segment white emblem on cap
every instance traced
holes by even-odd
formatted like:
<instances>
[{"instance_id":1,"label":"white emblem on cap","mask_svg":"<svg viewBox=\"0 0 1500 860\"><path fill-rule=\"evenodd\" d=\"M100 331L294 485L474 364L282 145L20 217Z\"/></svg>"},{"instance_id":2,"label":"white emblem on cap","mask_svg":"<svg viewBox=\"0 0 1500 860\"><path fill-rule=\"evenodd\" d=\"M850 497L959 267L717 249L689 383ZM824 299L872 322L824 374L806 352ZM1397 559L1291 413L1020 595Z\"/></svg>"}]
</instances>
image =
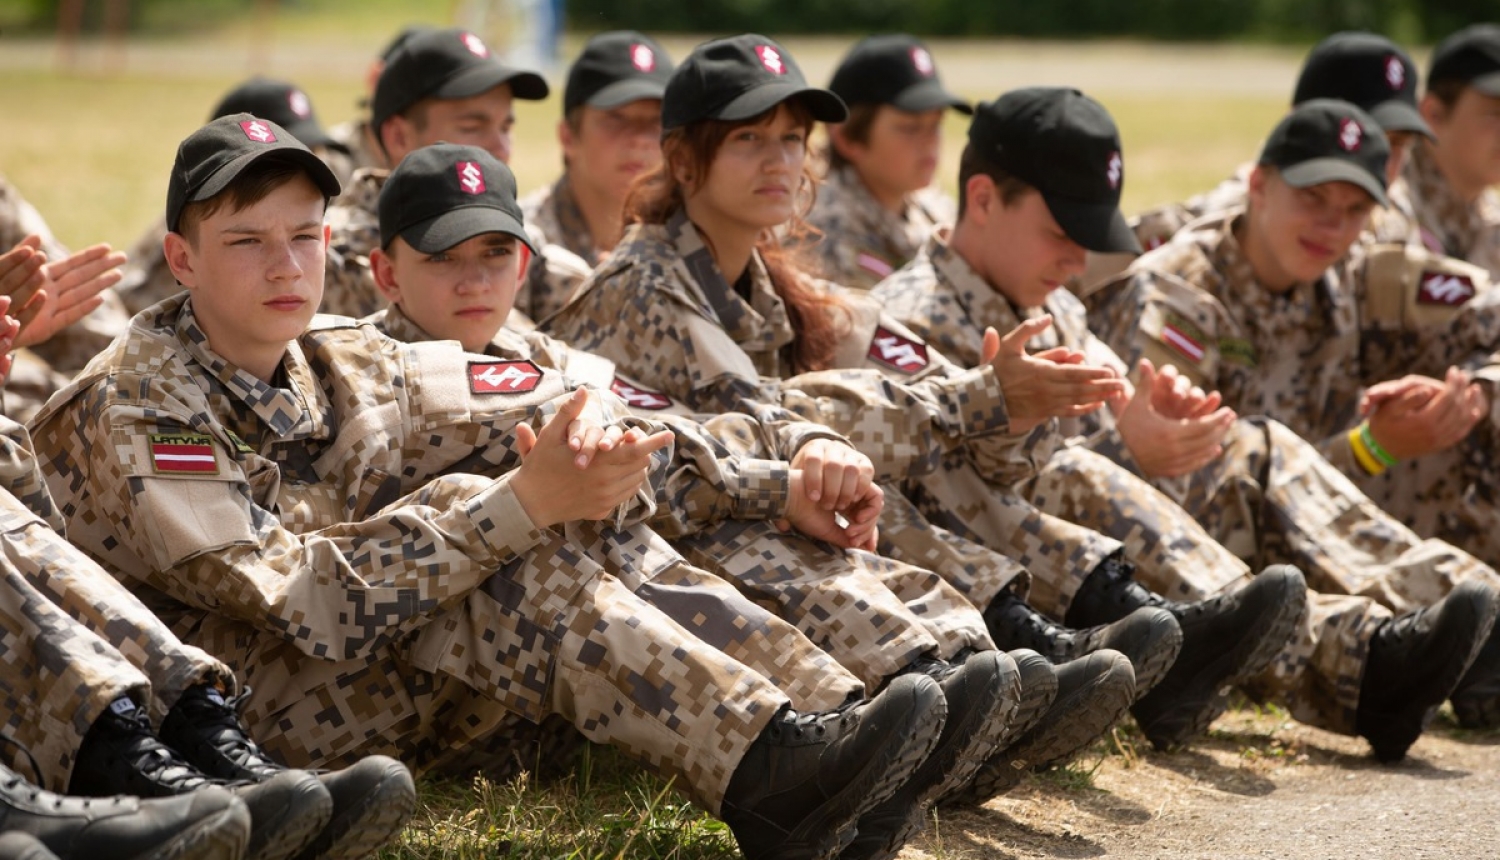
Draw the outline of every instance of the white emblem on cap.
<instances>
[{"instance_id":1,"label":"white emblem on cap","mask_svg":"<svg viewBox=\"0 0 1500 860\"><path fill-rule=\"evenodd\" d=\"M462 39L466 48L472 53L478 57L485 58L489 57L490 51L483 41L475 34L465 32Z\"/></svg>"},{"instance_id":2,"label":"white emblem on cap","mask_svg":"<svg viewBox=\"0 0 1500 860\"><path fill-rule=\"evenodd\" d=\"M756 54L766 69L774 74L781 75L786 74L786 68L778 51L769 45L761 45L755 49Z\"/></svg>"},{"instance_id":3,"label":"white emblem on cap","mask_svg":"<svg viewBox=\"0 0 1500 860\"><path fill-rule=\"evenodd\" d=\"M631 60L634 67L642 73L650 73L655 69L656 65L654 53L647 45L637 43L632 45L631 52Z\"/></svg>"},{"instance_id":4,"label":"white emblem on cap","mask_svg":"<svg viewBox=\"0 0 1500 860\"><path fill-rule=\"evenodd\" d=\"M289 92L288 99L289 106L293 114L301 118L307 118L311 111L309 99L302 91L294 89Z\"/></svg>"},{"instance_id":5,"label":"white emblem on cap","mask_svg":"<svg viewBox=\"0 0 1500 860\"><path fill-rule=\"evenodd\" d=\"M1111 188L1115 190L1119 190L1123 172L1123 162L1121 153L1117 151L1113 151L1110 156L1107 165L1107 178Z\"/></svg>"},{"instance_id":6,"label":"white emblem on cap","mask_svg":"<svg viewBox=\"0 0 1500 860\"><path fill-rule=\"evenodd\" d=\"M924 48L918 46L912 48L910 54L914 67L922 76L931 77L934 73L934 65L930 53Z\"/></svg>"},{"instance_id":7,"label":"white emblem on cap","mask_svg":"<svg viewBox=\"0 0 1500 860\"><path fill-rule=\"evenodd\" d=\"M1387 57L1385 64L1385 78L1391 89L1399 91L1405 84L1405 72L1404 67L1399 57L1393 54Z\"/></svg>"},{"instance_id":8,"label":"white emblem on cap","mask_svg":"<svg viewBox=\"0 0 1500 860\"><path fill-rule=\"evenodd\" d=\"M1361 147L1364 131L1358 122L1351 118L1343 118L1340 122L1339 143L1342 148L1350 152L1355 152Z\"/></svg>"},{"instance_id":9,"label":"white emblem on cap","mask_svg":"<svg viewBox=\"0 0 1500 860\"><path fill-rule=\"evenodd\" d=\"M486 188L482 170L477 163L470 161L460 161L456 166L460 184L463 190L468 193L474 195L482 194Z\"/></svg>"},{"instance_id":10,"label":"white emblem on cap","mask_svg":"<svg viewBox=\"0 0 1500 860\"><path fill-rule=\"evenodd\" d=\"M276 142L276 136L265 123L259 120L250 120L239 123L247 138L260 143L267 143Z\"/></svg>"}]
</instances>

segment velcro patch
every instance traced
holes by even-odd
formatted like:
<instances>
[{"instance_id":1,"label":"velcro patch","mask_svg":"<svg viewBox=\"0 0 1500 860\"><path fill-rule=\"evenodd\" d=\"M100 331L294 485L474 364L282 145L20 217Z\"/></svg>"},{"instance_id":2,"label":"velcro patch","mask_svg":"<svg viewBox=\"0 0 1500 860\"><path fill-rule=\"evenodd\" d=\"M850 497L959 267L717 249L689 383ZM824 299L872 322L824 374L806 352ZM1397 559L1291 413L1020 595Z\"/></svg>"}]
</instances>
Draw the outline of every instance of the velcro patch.
<instances>
[{"instance_id":1,"label":"velcro patch","mask_svg":"<svg viewBox=\"0 0 1500 860\"><path fill-rule=\"evenodd\" d=\"M925 343L890 331L882 326L877 326L867 353L868 358L902 372L913 373L926 367L929 361L927 347Z\"/></svg>"},{"instance_id":2,"label":"velcro patch","mask_svg":"<svg viewBox=\"0 0 1500 860\"><path fill-rule=\"evenodd\" d=\"M1218 345L1220 354L1225 361L1251 368L1258 366L1258 354L1253 345L1247 340L1239 338L1219 338Z\"/></svg>"},{"instance_id":3,"label":"velcro patch","mask_svg":"<svg viewBox=\"0 0 1500 860\"><path fill-rule=\"evenodd\" d=\"M611 391L620 397L632 408L651 410L657 410L666 409L672 406L671 398L662 393L650 390L615 377L610 386Z\"/></svg>"},{"instance_id":4,"label":"velcro patch","mask_svg":"<svg viewBox=\"0 0 1500 860\"><path fill-rule=\"evenodd\" d=\"M1207 338L1201 330L1191 322L1178 314L1168 313L1161 331L1161 340L1169 347L1196 363L1203 361L1207 354L1206 344Z\"/></svg>"},{"instance_id":5,"label":"velcro patch","mask_svg":"<svg viewBox=\"0 0 1500 860\"><path fill-rule=\"evenodd\" d=\"M218 474L220 470L212 437L202 434L150 434L149 439L153 470L157 473L185 473Z\"/></svg>"},{"instance_id":6,"label":"velcro patch","mask_svg":"<svg viewBox=\"0 0 1500 860\"><path fill-rule=\"evenodd\" d=\"M1420 277L1417 298L1418 304L1435 304L1451 306L1460 306L1472 299L1476 292L1472 279L1465 275L1436 271L1424 271Z\"/></svg>"},{"instance_id":7,"label":"velcro patch","mask_svg":"<svg viewBox=\"0 0 1500 860\"><path fill-rule=\"evenodd\" d=\"M530 392L537 388L542 378L542 372L536 364L529 360L516 361L470 362L468 366L471 392L475 394L514 394Z\"/></svg>"}]
</instances>

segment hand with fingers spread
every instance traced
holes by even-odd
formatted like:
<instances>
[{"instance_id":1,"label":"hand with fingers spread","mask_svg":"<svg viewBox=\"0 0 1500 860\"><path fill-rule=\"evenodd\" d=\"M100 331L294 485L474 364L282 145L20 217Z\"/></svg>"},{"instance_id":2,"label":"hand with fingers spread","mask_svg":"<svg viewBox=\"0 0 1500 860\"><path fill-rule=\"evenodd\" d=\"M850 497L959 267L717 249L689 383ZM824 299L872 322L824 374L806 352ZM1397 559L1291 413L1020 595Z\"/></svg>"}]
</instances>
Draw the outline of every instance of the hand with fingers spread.
<instances>
[{"instance_id":1,"label":"hand with fingers spread","mask_svg":"<svg viewBox=\"0 0 1500 860\"><path fill-rule=\"evenodd\" d=\"M594 395L588 389L576 389L537 434L526 424L517 425L517 447L523 462L512 477L512 487L520 504L537 527L544 528L574 520L603 520L638 491L648 477L651 454L671 444L673 436L669 430L648 436L635 428L621 433L581 417Z\"/></svg>"},{"instance_id":2,"label":"hand with fingers spread","mask_svg":"<svg viewBox=\"0 0 1500 860\"><path fill-rule=\"evenodd\" d=\"M1226 407L1216 408L1206 414L1196 414L1203 406L1187 407L1192 401L1191 388L1182 399L1176 396L1176 383L1163 383L1151 362L1144 359L1138 365L1138 382L1131 396L1111 403L1117 427L1132 455L1146 476L1152 478L1176 477L1194 472L1222 454L1222 441L1237 419L1236 413ZM1167 390L1167 405L1172 408L1165 414L1157 409L1155 403L1162 386ZM1184 413L1187 417L1176 417L1171 412Z\"/></svg>"},{"instance_id":3,"label":"hand with fingers spread","mask_svg":"<svg viewBox=\"0 0 1500 860\"><path fill-rule=\"evenodd\" d=\"M1443 381L1415 374L1371 386L1361 398L1360 412L1368 421L1370 434L1378 445L1395 460L1403 460L1445 450L1461 442L1489 410L1488 399L1478 384L1472 382L1468 374L1456 367L1450 367Z\"/></svg>"},{"instance_id":4,"label":"hand with fingers spread","mask_svg":"<svg viewBox=\"0 0 1500 860\"><path fill-rule=\"evenodd\" d=\"M0 256L0 295L8 299L8 308L20 308L34 301L46 283L45 256L30 244L24 242Z\"/></svg>"},{"instance_id":5,"label":"hand with fingers spread","mask_svg":"<svg viewBox=\"0 0 1500 860\"><path fill-rule=\"evenodd\" d=\"M786 517L776 523L782 530L793 529L810 537L828 542L844 548L875 551L878 541L878 520L884 504L883 492L877 484L867 483L862 493L846 506L833 511L810 499L804 484L806 476L803 471L793 468L791 476L791 491Z\"/></svg>"},{"instance_id":6,"label":"hand with fingers spread","mask_svg":"<svg viewBox=\"0 0 1500 860\"><path fill-rule=\"evenodd\" d=\"M1222 403L1222 397L1217 391L1206 393L1179 372L1174 365L1168 364L1156 372L1152 393L1152 406L1161 415L1174 419L1188 419L1204 417L1216 411ZM1143 360L1144 365L1150 365L1149 360Z\"/></svg>"},{"instance_id":7,"label":"hand with fingers spread","mask_svg":"<svg viewBox=\"0 0 1500 860\"><path fill-rule=\"evenodd\" d=\"M102 292L117 283L123 276L120 268L126 261L125 253L112 251L108 244L100 244L75 253L64 260L47 262L43 268L44 280L39 291L23 303L14 304L22 330L16 345L31 346L42 342L85 317L103 303ZM40 237L32 235L23 240L19 247L40 248Z\"/></svg>"},{"instance_id":8,"label":"hand with fingers spread","mask_svg":"<svg viewBox=\"0 0 1500 860\"><path fill-rule=\"evenodd\" d=\"M1124 383L1111 368L1088 365L1082 353L1064 348L1051 349L1032 355L1026 352L1026 342L1045 331L1053 322L1049 314L1022 323L1002 338L992 327L985 330L981 361L992 366L1002 388L1013 432L1025 433L1052 417L1077 417L1094 411L1124 390Z\"/></svg>"}]
</instances>

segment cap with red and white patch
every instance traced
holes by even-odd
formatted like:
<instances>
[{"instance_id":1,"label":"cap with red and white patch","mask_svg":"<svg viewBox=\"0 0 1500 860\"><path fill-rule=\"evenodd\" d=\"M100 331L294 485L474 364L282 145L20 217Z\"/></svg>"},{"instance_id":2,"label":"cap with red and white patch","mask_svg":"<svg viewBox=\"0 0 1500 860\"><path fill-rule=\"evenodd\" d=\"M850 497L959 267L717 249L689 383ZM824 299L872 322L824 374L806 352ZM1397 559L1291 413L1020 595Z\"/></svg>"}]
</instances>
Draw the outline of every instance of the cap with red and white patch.
<instances>
[{"instance_id":1,"label":"cap with red and white patch","mask_svg":"<svg viewBox=\"0 0 1500 860\"><path fill-rule=\"evenodd\" d=\"M531 248L517 200L515 179L508 167L479 147L448 144L438 144L413 151L392 171L382 188L377 205L382 247L388 247L398 235L420 253L438 253L480 234L491 233L510 235Z\"/></svg>"},{"instance_id":2,"label":"cap with red and white patch","mask_svg":"<svg viewBox=\"0 0 1500 860\"><path fill-rule=\"evenodd\" d=\"M280 126L309 147L323 146L345 150L344 146L333 139L323 128L317 118L311 102L304 91L292 83L260 77L255 77L237 86L223 97L212 113L212 119L237 113L248 113L261 120L268 120Z\"/></svg>"},{"instance_id":3,"label":"cap with red and white patch","mask_svg":"<svg viewBox=\"0 0 1500 860\"><path fill-rule=\"evenodd\" d=\"M609 109L642 99L662 99L669 78L675 67L662 46L648 36L635 31L611 31L594 36L586 43L582 52L570 68L564 92L563 109L565 114L580 106Z\"/></svg>"},{"instance_id":4,"label":"cap with red and white patch","mask_svg":"<svg viewBox=\"0 0 1500 860\"><path fill-rule=\"evenodd\" d=\"M662 125L667 131L703 120L746 120L764 113L790 99L795 99L810 112L815 121L841 122L848 116L844 101L830 91L808 85L800 68L784 47L767 37L756 34L711 41L698 46L670 76L663 97Z\"/></svg>"},{"instance_id":5,"label":"cap with red and white patch","mask_svg":"<svg viewBox=\"0 0 1500 860\"><path fill-rule=\"evenodd\" d=\"M461 28L425 30L414 34L390 55L376 85L371 104L372 126L378 129L388 118L401 114L424 99L461 99L479 95L501 85L508 85L515 99L543 100L550 91L545 80L535 72L509 67L498 60L479 36Z\"/></svg>"},{"instance_id":6,"label":"cap with red and white patch","mask_svg":"<svg viewBox=\"0 0 1500 860\"><path fill-rule=\"evenodd\" d=\"M973 114L969 102L947 91L940 81L934 60L926 45L914 37L904 34L884 34L866 38L856 43L836 67L829 88L848 104L889 105L913 113L950 107L964 114Z\"/></svg>"},{"instance_id":7,"label":"cap with red and white patch","mask_svg":"<svg viewBox=\"0 0 1500 860\"><path fill-rule=\"evenodd\" d=\"M248 167L262 158L273 155L292 160L299 165L326 196L333 197L340 192L340 183L331 170L302 142L276 123L243 112L215 119L190 135L179 146L170 176L167 197L166 221L169 231L177 231L182 210L188 203L210 199L221 192Z\"/></svg>"},{"instance_id":8,"label":"cap with red and white patch","mask_svg":"<svg viewBox=\"0 0 1500 860\"><path fill-rule=\"evenodd\" d=\"M1329 99L1314 99L1297 106L1273 129L1257 163L1276 168L1283 180L1293 187L1303 188L1330 182L1348 182L1366 191L1380 205L1387 205L1385 165L1389 156L1389 144L1376 121L1353 103Z\"/></svg>"}]
</instances>

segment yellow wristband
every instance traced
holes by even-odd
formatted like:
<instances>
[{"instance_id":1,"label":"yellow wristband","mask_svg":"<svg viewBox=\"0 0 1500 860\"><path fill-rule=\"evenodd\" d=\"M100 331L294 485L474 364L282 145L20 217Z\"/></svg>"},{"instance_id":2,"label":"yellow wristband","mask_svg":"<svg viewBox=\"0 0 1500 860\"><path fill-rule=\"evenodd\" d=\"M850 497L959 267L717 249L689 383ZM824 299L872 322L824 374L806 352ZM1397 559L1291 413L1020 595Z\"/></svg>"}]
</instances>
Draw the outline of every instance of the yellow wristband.
<instances>
[{"instance_id":1,"label":"yellow wristband","mask_svg":"<svg viewBox=\"0 0 1500 860\"><path fill-rule=\"evenodd\" d=\"M1372 476L1377 476L1383 473L1386 468L1365 445L1360 428L1355 428L1348 433L1348 441L1355 459L1364 471Z\"/></svg>"}]
</instances>

